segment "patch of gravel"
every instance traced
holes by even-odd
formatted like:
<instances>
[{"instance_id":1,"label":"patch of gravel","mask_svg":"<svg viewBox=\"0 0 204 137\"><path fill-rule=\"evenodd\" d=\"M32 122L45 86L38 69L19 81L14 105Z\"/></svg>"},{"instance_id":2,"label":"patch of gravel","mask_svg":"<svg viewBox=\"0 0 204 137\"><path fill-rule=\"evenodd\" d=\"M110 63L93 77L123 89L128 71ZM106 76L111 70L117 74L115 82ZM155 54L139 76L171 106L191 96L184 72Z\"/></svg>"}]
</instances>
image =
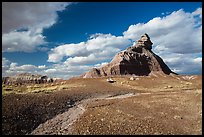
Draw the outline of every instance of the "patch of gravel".
<instances>
[{"instance_id":1,"label":"patch of gravel","mask_svg":"<svg viewBox=\"0 0 204 137\"><path fill-rule=\"evenodd\" d=\"M49 120L44 123L39 125L35 130L31 132L31 135L35 135L50 134L54 134L52 135L59 134L63 134L65 132L69 134L71 131L71 126L81 114L83 114L84 111L85 113L85 109L83 105L81 105L85 103L83 103L81 102L80 104L75 106L71 108L67 111L63 113L58 115L52 119ZM84 100L83 102L85 102Z\"/></svg>"},{"instance_id":2,"label":"patch of gravel","mask_svg":"<svg viewBox=\"0 0 204 137\"><path fill-rule=\"evenodd\" d=\"M134 94L136 93L129 93L125 94L119 95L103 98L98 98L101 99L121 99L125 98L132 97L140 95L140 93Z\"/></svg>"},{"instance_id":3,"label":"patch of gravel","mask_svg":"<svg viewBox=\"0 0 204 137\"><path fill-rule=\"evenodd\" d=\"M122 99L130 97L136 96L139 94L130 93L126 93L128 94L116 95L112 96L108 95L104 95L97 98L87 99L83 100L79 102L67 111L63 113L58 115L52 119L49 120L44 123L39 125L35 130L31 132L31 135L44 135L42 134L56 135L71 134L72 132L72 125L86 110L86 106L87 104L96 100L103 99Z\"/></svg>"}]
</instances>

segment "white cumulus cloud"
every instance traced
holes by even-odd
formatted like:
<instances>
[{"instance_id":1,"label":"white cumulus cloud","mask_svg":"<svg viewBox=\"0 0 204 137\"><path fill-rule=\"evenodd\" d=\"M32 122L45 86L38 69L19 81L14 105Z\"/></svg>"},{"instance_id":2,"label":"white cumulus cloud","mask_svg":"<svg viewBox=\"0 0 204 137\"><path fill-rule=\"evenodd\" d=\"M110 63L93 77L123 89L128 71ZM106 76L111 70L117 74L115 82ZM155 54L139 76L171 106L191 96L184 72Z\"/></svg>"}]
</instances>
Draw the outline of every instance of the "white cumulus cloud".
<instances>
[{"instance_id":1,"label":"white cumulus cloud","mask_svg":"<svg viewBox=\"0 0 204 137\"><path fill-rule=\"evenodd\" d=\"M74 62L79 64L86 60L87 61L88 60L90 64L91 61L96 62L97 60L100 61L104 60L109 59L114 56L114 54L118 52L121 49L131 44L130 40L123 38L125 37L119 36L117 37L110 34L99 34L95 35L91 35L89 40L85 41L87 42L82 42L75 44L69 44L61 45L50 50L48 57L48 61L51 62L55 62L55 63L59 62L65 57L69 58L67 59L69 60L73 60L70 62Z\"/></svg>"},{"instance_id":2,"label":"white cumulus cloud","mask_svg":"<svg viewBox=\"0 0 204 137\"><path fill-rule=\"evenodd\" d=\"M197 8L197 10L191 13L195 16L198 15L201 19L202 17L202 8Z\"/></svg>"},{"instance_id":3,"label":"white cumulus cloud","mask_svg":"<svg viewBox=\"0 0 204 137\"><path fill-rule=\"evenodd\" d=\"M200 22L201 18L195 18L195 14L186 12L185 13L183 9L180 9L180 10L172 12L171 14L161 18L162 17L156 17L146 23L140 23L133 25L130 26L127 31L124 32L124 37L134 40L140 39L138 38L145 33L148 33L152 40L154 44L153 47L159 52L160 49L164 49L169 51L167 52L184 53L196 53L201 52L202 46L202 30Z\"/></svg>"},{"instance_id":4,"label":"white cumulus cloud","mask_svg":"<svg viewBox=\"0 0 204 137\"><path fill-rule=\"evenodd\" d=\"M42 74L43 76L44 70L48 67L45 65L41 65L37 66L30 64L19 65L17 62L12 62L7 59L4 56L2 59L2 76L10 76L15 75L21 73L29 72L30 73Z\"/></svg>"},{"instance_id":5,"label":"white cumulus cloud","mask_svg":"<svg viewBox=\"0 0 204 137\"><path fill-rule=\"evenodd\" d=\"M51 27L52 25L56 23L58 18L57 11L63 11L69 4L70 3L56 2L3 2L2 5L2 51L5 52L14 52L16 51L31 52L38 48L36 47L46 43L45 38L46 37L42 35L43 29Z\"/></svg>"},{"instance_id":6,"label":"white cumulus cloud","mask_svg":"<svg viewBox=\"0 0 204 137\"><path fill-rule=\"evenodd\" d=\"M41 45L47 43L44 40L44 36L41 34L36 34L32 35L30 31L26 31L20 32L13 31L2 35L2 49L5 53L6 52L23 51L30 52L34 51L36 49L36 45Z\"/></svg>"},{"instance_id":7,"label":"white cumulus cloud","mask_svg":"<svg viewBox=\"0 0 204 137\"><path fill-rule=\"evenodd\" d=\"M82 73L87 71L92 68L92 66L84 65L79 65L81 66L75 65L68 65L65 63L58 63L60 64L55 64L51 66L49 67L51 68L41 71L42 73L52 77L57 77L65 79L67 79L74 76L78 76L82 74Z\"/></svg>"},{"instance_id":8,"label":"white cumulus cloud","mask_svg":"<svg viewBox=\"0 0 204 137\"><path fill-rule=\"evenodd\" d=\"M47 68L46 65L42 65L38 66L39 69L43 69Z\"/></svg>"},{"instance_id":9,"label":"white cumulus cloud","mask_svg":"<svg viewBox=\"0 0 204 137\"><path fill-rule=\"evenodd\" d=\"M2 60L2 74L5 74L5 71L9 69L10 65L10 61L7 59L3 57Z\"/></svg>"}]
</instances>

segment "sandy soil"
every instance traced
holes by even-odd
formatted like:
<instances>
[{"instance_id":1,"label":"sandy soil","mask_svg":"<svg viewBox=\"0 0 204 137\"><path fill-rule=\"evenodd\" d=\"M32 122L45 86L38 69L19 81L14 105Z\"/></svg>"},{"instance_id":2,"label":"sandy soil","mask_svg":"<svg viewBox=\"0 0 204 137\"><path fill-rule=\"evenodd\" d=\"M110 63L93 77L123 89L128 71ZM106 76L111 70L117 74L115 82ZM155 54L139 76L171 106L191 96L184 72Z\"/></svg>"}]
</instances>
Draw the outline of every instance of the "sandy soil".
<instances>
[{"instance_id":1,"label":"sandy soil","mask_svg":"<svg viewBox=\"0 0 204 137\"><path fill-rule=\"evenodd\" d=\"M48 94L42 92L38 93L31 92L24 94L16 94L12 92L2 96L2 128L3 134L190 134L202 134L202 105L202 85L201 76L177 76L159 77L153 76L151 77L140 77L136 80L131 81L128 77L116 77L112 78L117 82L111 83L107 83L106 78L84 79L74 79L66 81L63 86L67 87ZM71 84L80 85L78 86L67 86Z\"/></svg>"}]
</instances>

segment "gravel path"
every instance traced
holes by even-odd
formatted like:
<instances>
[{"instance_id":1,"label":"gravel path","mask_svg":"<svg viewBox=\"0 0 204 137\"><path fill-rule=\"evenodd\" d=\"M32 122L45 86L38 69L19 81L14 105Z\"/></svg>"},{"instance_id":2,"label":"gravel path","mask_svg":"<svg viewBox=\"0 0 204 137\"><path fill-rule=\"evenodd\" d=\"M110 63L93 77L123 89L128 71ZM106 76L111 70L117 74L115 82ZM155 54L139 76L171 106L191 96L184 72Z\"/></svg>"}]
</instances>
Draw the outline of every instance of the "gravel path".
<instances>
[{"instance_id":1,"label":"gravel path","mask_svg":"<svg viewBox=\"0 0 204 137\"><path fill-rule=\"evenodd\" d=\"M140 94L128 93L126 94L112 96L108 95L104 95L96 98L88 99L83 100L79 102L67 111L63 113L58 115L52 119L49 120L44 123L39 125L34 131L32 131L31 135L41 135L43 134L56 135L71 134L72 130L72 125L86 110L87 103L88 104L96 100L105 99L109 100L112 99L121 99L136 96Z\"/></svg>"}]
</instances>

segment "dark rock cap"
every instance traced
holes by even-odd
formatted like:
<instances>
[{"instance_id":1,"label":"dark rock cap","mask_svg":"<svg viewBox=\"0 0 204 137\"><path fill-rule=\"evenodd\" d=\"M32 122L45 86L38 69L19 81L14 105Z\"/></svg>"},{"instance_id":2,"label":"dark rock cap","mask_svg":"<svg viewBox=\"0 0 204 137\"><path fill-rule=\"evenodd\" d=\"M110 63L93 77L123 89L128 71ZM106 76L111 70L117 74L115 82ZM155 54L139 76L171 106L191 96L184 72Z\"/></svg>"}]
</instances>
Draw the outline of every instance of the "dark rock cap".
<instances>
[{"instance_id":1,"label":"dark rock cap","mask_svg":"<svg viewBox=\"0 0 204 137\"><path fill-rule=\"evenodd\" d=\"M141 36L141 37L137 42L135 45L136 48L141 46L142 47L147 48L145 49L151 50L152 49L152 45L153 43L151 41L149 36L147 36L149 35L145 33L145 34Z\"/></svg>"}]
</instances>

